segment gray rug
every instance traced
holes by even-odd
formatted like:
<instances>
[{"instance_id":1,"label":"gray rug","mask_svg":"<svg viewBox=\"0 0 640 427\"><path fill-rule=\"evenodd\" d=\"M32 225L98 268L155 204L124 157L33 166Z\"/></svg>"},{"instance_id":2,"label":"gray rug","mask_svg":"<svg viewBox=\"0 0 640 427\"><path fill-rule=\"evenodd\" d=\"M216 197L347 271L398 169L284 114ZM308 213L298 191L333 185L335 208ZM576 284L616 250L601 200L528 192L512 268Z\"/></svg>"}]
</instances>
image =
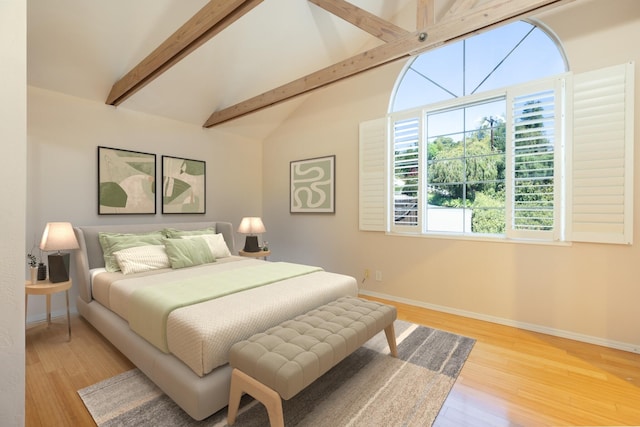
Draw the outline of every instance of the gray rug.
<instances>
[{"instance_id":1,"label":"gray rug","mask_svg":"<svg viewBox=\"0 0 640 427\"><path fill-rule=\"evenodd\" d=\"M434 421L475 342L473 339L400 321L395 322L399 358L389 356L384 332L378 335L292 399L283 402L285 426L431 426ZM135 369L78 391L81 398L98 426L226 426L226 408L199 422L193 420L165 395L138 370ZM241 427L269 426L268 417L263 405L244 395L239 414L234 426Z\"/></svg>"}]
</instances>

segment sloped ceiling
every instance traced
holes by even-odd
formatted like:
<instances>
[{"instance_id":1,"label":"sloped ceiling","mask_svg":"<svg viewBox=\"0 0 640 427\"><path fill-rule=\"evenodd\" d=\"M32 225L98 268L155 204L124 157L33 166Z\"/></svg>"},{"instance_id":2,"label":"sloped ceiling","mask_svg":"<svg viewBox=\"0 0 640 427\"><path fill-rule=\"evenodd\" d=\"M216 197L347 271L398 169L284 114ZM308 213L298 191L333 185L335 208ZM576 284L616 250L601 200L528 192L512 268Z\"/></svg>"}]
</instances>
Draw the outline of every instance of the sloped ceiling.
<instances>
[{"instance_id":1,"label":"sloped ceiling","mask_svg":"<svg viewBox=\"0 0 640 427\"><path fill-rule=\"evenodd\" d=\"M347 0L354 6L401 27L397 16L411 17L407 34L378 49L384 42L306 0L263 0L226 28L161 74L117 107L155 115L198 125L216 123L217 129L260 140L271 133L308 95L302 96L228 122L207 122L213 112L219 112L315 72L338 63L334 69L338 74L357 57L376 60L388 54L413 53L438 45L512 19L520 14L539 12L570 4L603 4L608 2L591 0ZM207 4L207 0L117 0L99 1L77 0L29 0L27 22L28 85L99 102L105 102L113 86ZM325 0L325 4L348 4L341 0ZM216 0L215 7L232 4ZM367 55L362 55L364 47L369 49ZM425 29L435 36L426 37ZM417 20L422 23L416 32Z\"/></svg>"},{"instance_id":2,"label":"sloped ceiling","mask_svg":"<svg viewBox=\"0 0 640 427\"><path fill-rule=\"evenodd\" d=\"M201 126L213 111L235 104L356 54L368 43L383 43L372 36L305 0L265 0L256 7L117 107L153 114ZM207 0L118 0L98 1L76 0L28 0L28 85L104 103L113 84L124 75L206 4ZM267 110L258 117L242 118L221 127L254 138L262 138L272 131L303 100L304 96ZM409 0L352 0L351 3L389 21L405 6L416 3Z\"/></svg>"}]
</instances>

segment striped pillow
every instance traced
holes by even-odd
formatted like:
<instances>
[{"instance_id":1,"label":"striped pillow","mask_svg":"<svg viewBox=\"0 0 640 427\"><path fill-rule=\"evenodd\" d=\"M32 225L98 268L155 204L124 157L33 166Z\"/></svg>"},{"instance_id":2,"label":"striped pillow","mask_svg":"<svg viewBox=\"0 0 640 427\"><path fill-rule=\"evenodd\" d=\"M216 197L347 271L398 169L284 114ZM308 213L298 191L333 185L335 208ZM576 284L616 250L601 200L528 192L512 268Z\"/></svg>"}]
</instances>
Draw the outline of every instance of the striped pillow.
<instances>
[{"instance_id":1,"label":"striped pillow","mask_svg":"<svg viewBox=\"0 0 640 427\"><path fill-rule=\"evenodd\" d=\"M164 268L170 268L170 263L164 245L146 245L133 247L113 252L121 271L125 274L130 274L154 270Z\"/></svg>"},{"instance_id":2,"label":"striped pillow","mask_svg":"<svg viewBox=\"0 0 640 427\"><path fill-rule=\"evenodd\" d=\"M231 256L230 252L222 234L205 234L201 235L184 235L180 237L183 239L191 239L200 238L204 239L208 246L212 254L215 259L227 257Z\"/></svg>"}]
</instances>

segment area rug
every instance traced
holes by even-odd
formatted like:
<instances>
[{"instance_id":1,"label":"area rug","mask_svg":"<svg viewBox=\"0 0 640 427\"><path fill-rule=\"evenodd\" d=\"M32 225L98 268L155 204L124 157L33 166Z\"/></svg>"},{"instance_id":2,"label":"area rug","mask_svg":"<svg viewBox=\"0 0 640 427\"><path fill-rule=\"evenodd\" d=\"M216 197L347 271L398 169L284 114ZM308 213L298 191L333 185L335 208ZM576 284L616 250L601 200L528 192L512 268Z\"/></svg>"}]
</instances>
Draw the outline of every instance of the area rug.
<instances>
[{"instance_id":1,"label":"area rug","mask_svg":"<svg viewBox=\"0 0 640 427\"><path fill-rule=\"evenodd\" d=\"M384 332L379 334L293 398L283 402L285 426L431 426L434 421L475 343L473 339L397 320L395 324L398 347L398 358L390 357ZM195 421L181 409L138 370L134 369L78 391L85 405L99 427L108 426L226 426L226 407L202 421ZM239 414L234 426L241 427L269 426L268 416L262 404L245 395L242 400Z\"/></svg>"}]
</instances>

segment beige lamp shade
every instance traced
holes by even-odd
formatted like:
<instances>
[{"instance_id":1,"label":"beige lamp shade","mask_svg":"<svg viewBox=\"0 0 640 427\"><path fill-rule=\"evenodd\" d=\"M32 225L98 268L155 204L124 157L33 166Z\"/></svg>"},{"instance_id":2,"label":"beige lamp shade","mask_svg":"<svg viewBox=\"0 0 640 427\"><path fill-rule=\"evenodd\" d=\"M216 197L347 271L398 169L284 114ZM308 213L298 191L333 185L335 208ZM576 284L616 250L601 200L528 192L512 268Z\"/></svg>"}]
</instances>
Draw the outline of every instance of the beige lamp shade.
<instances>
[{"instance_id":1,"label":"beige lamp shade","mask_svg":"<svg viewBox=\"0 0 640 427\"><path fill-rule=\"evenodd\" d=\"M237 230L239 233L251 235L260 234L266 232L264 225L260 217L244 217L241 222Z\"/></svg>"},{"instance_id":2,"label":"beige lamp shade","mask_svg":"<svg viewBox=\"0 0 640 427\"><path fill-rule=\"evenodd\" d=\"M68 222L51 222L47 224L43 233L40 245L40 249L47 251L56 251L76 249L79 247L78 243L73 230L72 225Z\"/></svg>"}]
</instances>

